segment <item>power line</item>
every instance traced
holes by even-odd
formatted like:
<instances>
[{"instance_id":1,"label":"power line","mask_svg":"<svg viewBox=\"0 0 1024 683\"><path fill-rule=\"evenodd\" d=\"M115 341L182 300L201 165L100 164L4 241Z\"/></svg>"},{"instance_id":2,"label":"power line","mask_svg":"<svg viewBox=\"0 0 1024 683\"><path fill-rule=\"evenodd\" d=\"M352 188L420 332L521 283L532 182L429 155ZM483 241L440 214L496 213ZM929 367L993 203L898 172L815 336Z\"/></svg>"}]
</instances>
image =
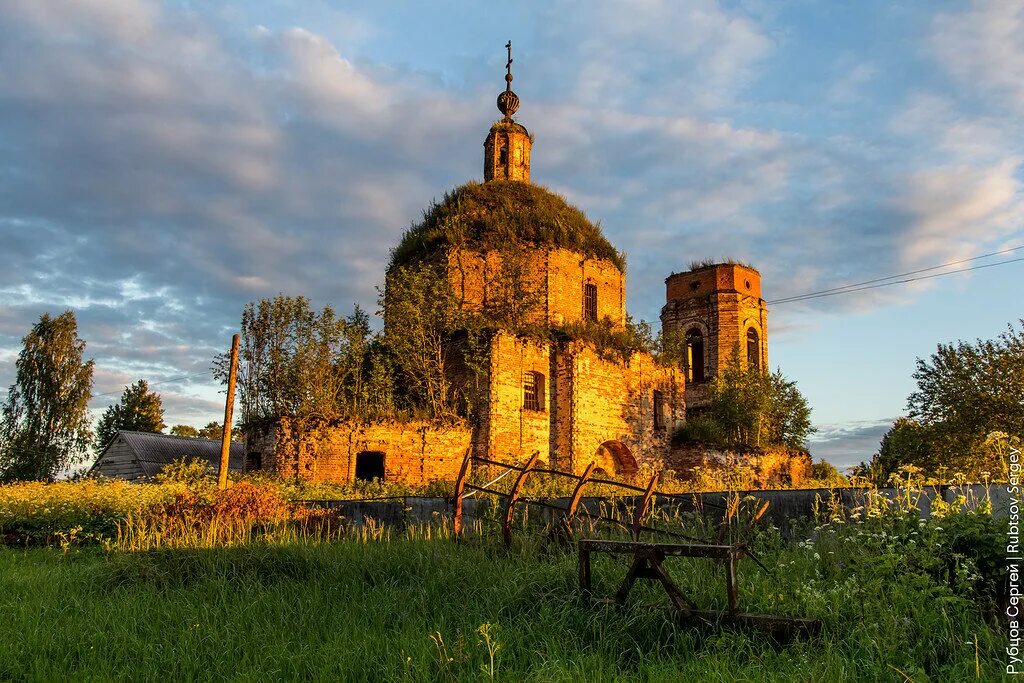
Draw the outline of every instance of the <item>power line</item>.
<instances>
[{"instance_id":1,"label":"power line","mask_svg":"<svg viewBox=\"0 0 1024 683\"><path fill-rule=\"evenodd\" d=\"M848 288L840 288L793 297L767 302L771 304L789 303L797 301L804 301L878 288L924 280L982 269L1024 261L1024 257L950 271L928 275L857 287L852 285ZM901 277L897 275L891 277Z\"/></svg>"},{"instance_id":2,"label":"power line","mask_svg":"<svg viewBox=\"0 0 1024 683\"><path fill-rule=\"evenodd\" d=\"M1024 244L1019 246L968 258L916 270L827 289L783 298L766 302L770 304L787 303L793 301L815 298L822 296L874 288L864 286L939 269L1017 251L1024 248ZM946 272L921 278L914 278L897 282L887 283L879 286L912 282L916 280L963 272L980 268L976 267ZM986 265L981 268L1015 262L1021 259L1015 259Z\"/></svg>"},{"instance_id":3,"label":"power line","mask_svg":"<svg viewBox=\"0 0 1024 683\"><path fill-rule=\"evenodd\" d=\"M148 386L157 386L163 384L180 381L196 377L213 374L214 370L208 370L203 372L177 377L167 379L156 382L147 383ZM123 390L119 391L107 392L93 395L92 398L96 398L104 396L118 395L124 392Z\"/></svg>"}]
</instances>

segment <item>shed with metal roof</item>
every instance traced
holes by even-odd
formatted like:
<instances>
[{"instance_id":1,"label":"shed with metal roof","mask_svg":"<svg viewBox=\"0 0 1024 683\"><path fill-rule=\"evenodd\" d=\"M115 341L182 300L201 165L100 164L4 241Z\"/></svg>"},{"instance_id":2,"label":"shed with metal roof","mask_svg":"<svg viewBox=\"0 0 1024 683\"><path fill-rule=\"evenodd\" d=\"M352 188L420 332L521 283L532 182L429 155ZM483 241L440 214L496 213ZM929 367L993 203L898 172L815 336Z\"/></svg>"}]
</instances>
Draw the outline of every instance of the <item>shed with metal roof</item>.
<instances>
[{"instance_id":1,"label":"shed with metal roof","mask_svg":"<svg viewBox=\"0 0 1024 683\"><path fill-rule=\"evenodd\" d=\"M206 462L215 472L219 465L221 445L219 440L175 436L166 434L129 431L118 431L116 435L104 449L90 471L90 475L133 480L150 478L159 473L163 467L177 460ZM229 471L239 472L243 470L245 456L244 443L232 443L229 460Z\"/></svg>"}]
</instances>

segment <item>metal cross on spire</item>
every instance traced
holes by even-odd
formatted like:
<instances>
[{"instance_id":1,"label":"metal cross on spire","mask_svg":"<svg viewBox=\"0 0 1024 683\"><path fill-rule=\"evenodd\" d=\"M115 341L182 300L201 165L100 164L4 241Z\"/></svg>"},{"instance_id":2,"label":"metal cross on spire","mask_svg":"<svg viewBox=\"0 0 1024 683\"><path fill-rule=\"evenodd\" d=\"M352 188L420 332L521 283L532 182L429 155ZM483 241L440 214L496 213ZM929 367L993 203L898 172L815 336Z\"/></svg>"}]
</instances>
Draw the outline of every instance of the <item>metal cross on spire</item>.
<instances>
[{"instance_id":1,"label":"metal cross on spire","mask_svg":"<svg viewBox=\"0 0 1024 683\"><path fill-rule=\"evenodd\" d=\"M505 122L510 122L512 116L517 110L519 106L519 100L515 93L511 90L511 83L513 79L511 68L513 61L511 49L512 45L510 40L506 45L508 55L506 67L507 71L505 78L506 82L506 89L499 94L497 101L498 109L503 113Z\"/></svg>"},{"instance_id":2,"label":"metal cross on spire","mask_svg":"<svg viewBox=\"0 0 1024 683\"><path fill-rule=\"evenodd\" d=\"M506 90L511 90L510 85L513 78L511 72L511 68L513 61L511 48L512 46L511 41L508 41L505 47L507 48L508 58L506 66L507 70L507 73L505 78L506 82Z\"/></svg>"}]
</instances>

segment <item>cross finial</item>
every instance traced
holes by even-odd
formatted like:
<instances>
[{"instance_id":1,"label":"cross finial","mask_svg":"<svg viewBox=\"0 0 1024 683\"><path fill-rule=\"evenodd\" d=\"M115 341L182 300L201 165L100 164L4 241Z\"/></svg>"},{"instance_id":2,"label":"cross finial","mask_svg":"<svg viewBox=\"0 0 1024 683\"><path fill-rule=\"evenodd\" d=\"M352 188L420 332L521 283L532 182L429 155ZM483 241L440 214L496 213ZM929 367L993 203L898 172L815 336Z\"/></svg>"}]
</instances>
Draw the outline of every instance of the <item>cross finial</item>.
<instances>
[{"instance_id":1,"label":"cross finial","mask_svg":"<svg viewBox=\"0 0 1024 683\"><path fill-rule=\"evenodd\" d=\"M506 83L506 87L505 91L499 94L497 102L498 108L502 113L506 122L511 122L511 117L517 110L519 106L519 100L511 88L511 83L513 79L511 68L513 62L511 49L512 45L510 40L505 45L508 53L508 57L506 66L507 72L505 77Z\"/></svg>"},{"instance_id":2,"label":"cross finial","mask_svg":"<svg viewBox=\"0 0 1024 683\"><path fill-rule=\"evenodd\" d=\"M506 89L507 91L511 89L510 85L513 78L511 72L511 68L513 61L511 49L512 45L510 39L505 46L507 50L508 56L507 65L506 63L507 73L505 78L506 82Z\"/></svg>"}]
</instances>

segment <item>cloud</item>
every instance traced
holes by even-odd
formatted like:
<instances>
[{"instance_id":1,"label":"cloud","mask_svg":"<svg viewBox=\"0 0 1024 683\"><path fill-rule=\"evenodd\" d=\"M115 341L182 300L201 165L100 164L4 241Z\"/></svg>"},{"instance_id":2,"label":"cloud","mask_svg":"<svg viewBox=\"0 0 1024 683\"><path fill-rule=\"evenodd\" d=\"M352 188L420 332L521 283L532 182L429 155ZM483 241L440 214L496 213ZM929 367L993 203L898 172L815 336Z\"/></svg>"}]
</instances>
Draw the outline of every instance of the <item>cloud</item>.
<instances>
[{"instance_id":1,"label":"cloud","mask_svg":"<svg viewBox=\"0 0 1024 683\"><path fill-rule=\"evenodd\" d=\"M460 75L416 70L357 55L352 44L376 33L362 18L332 22L358 28L328 35L315 25L265 28L238 10L221 14L138 0L38 0L0 6L0 237L0 360L12 358L21 337L41 312L75 307L89 352L98 360L97 392L115 391L138 377L159 381L204 371L227 343L245 302L285 291L345 309L355 301L372 311L389 250L432 198L481 171L481 140L494 114L493 80L481 83L478 63L463 65L473 87L456 87ZM823 134L757 121L751 87L772 68L779 34L735 4L652 2L553 3L540 9L521 118L536 134L533 176L579 203L630 256L630 308L642 318L657 319L665 276L696 258L728 256L754 261L762 270L770 299L893 272L929 259L976 252L986 241L1006 239L1020 222L1020 167L1011 143L1020 126L978 106L965 116L957 99L923 91L910 94L898 118L879 126L879 136ZM847 59L830 104L851 102L887 66L879 59L867 64ZM913 295L883 290L829 303L830 307L869 307ZM166 384L167 393L215 402L216 391ZM979 88L1015 102L1013 83L1000 76ZM779 330L806 328L798 313L776 318ZM950 38L942 18L934 22L936 51ZM3 360L0 382L10 383L13 365ZM790 309L821 311L815 301ZM1015 48L1001 43L995 58Z\"/></svg>"},{"instance_id":2,"label":"cloud","mask_svg":"<svg viewBox=\"0 0 1024 683\"><path fill-rule=\"evenodd\" d=\"M882 437L892 425L896 418L888 419L861 421L836 424L818 425L818 432L809 439L809 449L814 459L824 459L841 470L869 461L877 451Z\"/></svg>"},{"instance_id":3,"label":"cloud","mask_svg":"<svg viewBox=\"0 0 1024 683\"><path fill-rule=\"evenodd\" d=\"M1003 0L975 0L969 9L960 12L940 14L933 19L930 44L944 67L961 85L982 94L995 96L1008 107L1020 114L1024 114L1024 41L1020 40L1024 32L1024 5L1018 2L1007 2Z\"/></svg>"},{"instance_id":4,"label":"cloud","mask_svg":"<svg viewBox=\"0 0 1024 683\"><path fill-rule=\"evenodd\" d=\"M551 9L545 44L564 43L566 34L578 37L563 59L552 60L544 77L573 86L566 94L573 103L602 110L635 110L640 101L644 110L664 114L690 113L718 109L730 103L756 76L758 64L770 54L773 42L753 18L736 9L728 10L714 0L693 0L684 4L671 0L643 0L639 2L588 2L584 11L577 2L559 2Z\"/></svg>"},{"instance_id":5,"label":"cloud","mask_svg":"<svg viewBox=\"0 0 1024 683\"><path fill-rule=\"evenodd\" d=\"M0 316L0 344L11 348L40 312L74 306L90 351L104 367L153 379L204 368L225 343L245 301L280 291L311 294L317 302L372 302L386 251L434 192L424 176L447 165L466 125L464 110L442 94L425 91L422 81L354 66L323 39L302 29L251 32L244 57L197 14L176 12L153 3L121 0L99 3L41 2L1 8L0 91L7 105L0 121L0 147L11 162L0 169L0 224L6 248L0 256L0 291L9 303Z\"/></svg>"}]
</instances>

